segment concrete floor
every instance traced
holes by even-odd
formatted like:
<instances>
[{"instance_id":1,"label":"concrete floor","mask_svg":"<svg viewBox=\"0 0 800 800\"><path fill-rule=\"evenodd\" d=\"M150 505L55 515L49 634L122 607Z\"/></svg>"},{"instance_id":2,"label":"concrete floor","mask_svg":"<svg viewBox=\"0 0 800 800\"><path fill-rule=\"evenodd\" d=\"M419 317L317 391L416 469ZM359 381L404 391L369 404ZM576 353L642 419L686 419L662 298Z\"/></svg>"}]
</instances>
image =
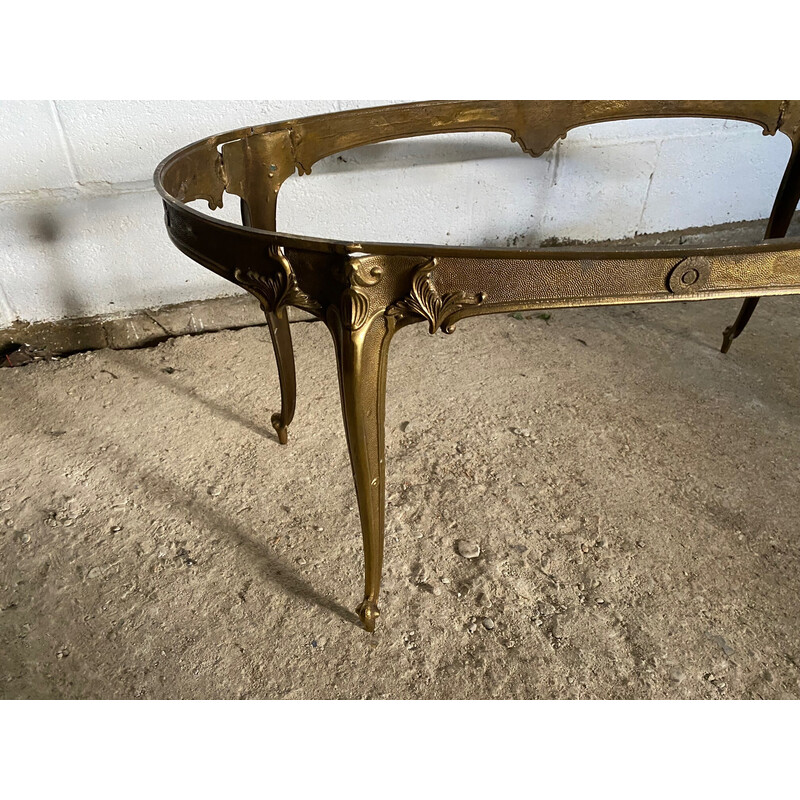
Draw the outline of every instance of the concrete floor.
<instances>
[{"instance_id":1,"label":"concrete floor","mask_svg":"<svg viewBox=\"0 0 800 800\"><path fill-rule=\"evenodd\" d=\"M765 299L729 356L718 354L722 330L735 316L739 301L557 311L547 321L534 314L463 320L455 336L430 336L421 324L398 334L390 358L387 415L387 536L381 621L375 636L358 629L353 612L363 586L360 535L340 416L332 347L321 324L294 324L299 380L298 410L287 448L278 446L268 420L277 403L277 382L266 328L255 328L176 338L149 349L96 352L0 371L0 394L5 442L0 461L0 695L10 698L539 698L795 698L800 696L800 375L800 298ZM458 541L476 542L482 553L473 560L458 555Z\"/></svg>"}]
</instances>

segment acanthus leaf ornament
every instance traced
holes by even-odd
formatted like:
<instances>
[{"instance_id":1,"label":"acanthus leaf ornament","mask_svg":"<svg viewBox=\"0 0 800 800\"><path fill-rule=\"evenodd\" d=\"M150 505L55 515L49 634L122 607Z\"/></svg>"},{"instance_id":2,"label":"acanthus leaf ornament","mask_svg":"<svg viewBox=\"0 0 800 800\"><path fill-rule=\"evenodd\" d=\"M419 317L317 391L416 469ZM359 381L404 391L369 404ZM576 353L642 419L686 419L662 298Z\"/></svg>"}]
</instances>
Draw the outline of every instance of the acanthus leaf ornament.
<instances>
[{"instance_id":1,"label":"acanthus leaf ornament","mask_svg":"<svg viewBox=\"0 0 800 800\"><path fill-rule=\"evenodd\" d=\"M367 320L369 309L369 299L364 293L355 288L351 287L343 294L341 301L341 312L344 326L347 330L354 331L359 329Z\"/></svg>"},{"instance_id":2,"label":"acanthus leaf ornament","mask_svg":"<svg viewBox=\"0 0 800 800\"><path fill-rule=\"evenodd\" d=\"M289 305L298 307L318 316L322 313L321 305L300 289L293 269L282 246L270 246L268 251L271 259L281 267L267 276L255 270L235 269L234 276L236 282L256 296L265 312L275 313L279 308Z\"/></svg>"},{"instance_id":3,"label":"acanthus leaf ornament","mask_svg":"<svg viewBox=\"0 0 800 800\"><path fill-rule=\"evenodd\" d=\"M484 302L487 296L485 292L471 294L463 291L441 294L437 289L432 278L432 274L437 264L437 258L431 258L418 267L412 279L411 295L389 307L386 312L388 316L398 316L413 315L422 317L429 321L429 333L434 334L438 328L448 334L453 332L455 323L450 321L453 315L466 306L478 305Z\"/></svg>"},{"instance_id":4,"label":"acanthus leaf ornament","mask_svg":"<svg viewBox=\"0 0 800 800\"><path fill-rule=\"evenodd\" d=\"M356 255L350 254L345 261L341 262L339 269L340 276L347 286L342 295L339 305L340 315L345 329L352 332L361 328L366 322L369 316L370 306L370 300L367 292L362 291L361 287L366 288L374 286L383 278L383 267L379 260L369 255Z\"/></svg>"}]
</instances>

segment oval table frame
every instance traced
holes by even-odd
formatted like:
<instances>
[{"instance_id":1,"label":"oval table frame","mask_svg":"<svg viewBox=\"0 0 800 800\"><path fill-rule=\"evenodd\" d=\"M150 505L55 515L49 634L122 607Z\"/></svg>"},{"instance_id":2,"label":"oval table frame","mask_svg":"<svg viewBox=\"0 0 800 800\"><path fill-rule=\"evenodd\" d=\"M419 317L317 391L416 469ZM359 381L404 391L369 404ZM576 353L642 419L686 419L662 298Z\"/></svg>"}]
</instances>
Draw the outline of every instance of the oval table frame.
<instances>
[{"instance_id":1,"label":"oval table frame","mask_svg":"<svg viewBox=\"0 0 800 800\"><path fill-rule=\"evenodd\" d=\"M800 101L431 101L339 112L241 129L203 139L170 155L156 169L154 181L164 203L166 228L173 243L186 255L256 296L266 315L277 361L281 393L281 409L271 420L283 445L295 410L295 366L286 306L301 308L325 322L334 340L345 429L360 514L365 556L365 593L357 612L366 631L374 631L383 559L385 494L384 419L387 358L392 334L405 325L423 322L432 334L439 330L449 333L460 318L488 314L569 307L745 297L738 319L723 333L723 353L743 330L761 296L800 293L800 240L784 239L800 196ZM596 248L512 249L337 241L277 232L276 207L280 187L291 174L307 175L318 160L355 147L409 137L452 132L504 131L528 154L539 157L575 127L606 121L656 117L697 117L741 120L760 125L765 135L784 134L791 139L791 154L775 199L763 242L752 246L620 250ZM186 204L202 198L212 210L222 206L224 192L240 197L243 225L221 221Z\"/></svg>"}]
</instances>

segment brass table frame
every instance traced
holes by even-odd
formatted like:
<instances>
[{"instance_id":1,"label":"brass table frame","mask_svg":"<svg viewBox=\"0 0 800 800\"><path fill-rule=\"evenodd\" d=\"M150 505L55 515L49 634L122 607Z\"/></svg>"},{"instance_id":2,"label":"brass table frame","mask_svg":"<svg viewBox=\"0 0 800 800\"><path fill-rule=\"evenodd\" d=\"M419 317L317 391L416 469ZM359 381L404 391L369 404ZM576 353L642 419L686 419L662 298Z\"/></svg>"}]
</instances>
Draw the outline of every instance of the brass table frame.
<instances>
[{"instance_id":1,"label":"brass table frame","mask_svg":"<svg viewBox=\"0 0 800 800\"><path fill-rule=\"evenodd\" d=\"M333 113L237 130L201 140L170 155L156 169L154 180L163 200L167 230L173 243L189 257L256 296L266 315L277 361L281 393L281 410L271 420L283 445L295 410L295 366L286 306L297 306L324 321L335 344L344 422L359 508L365 555L365 595L357 610L365 630L374 631L383 558L385 493L384 420L387 357L392 334L406 325L424 321L432 335L439 329L449 333L460 318L485 314L566 307L746 297L738 318L723 334L723 353L744 328L761 296L800 293L800 240L783 239L800 198L800 101L431 101ZM762 243L744 247L676 248L617 250L567 248L523 250L337 241L276 232L276 203L281 184L294 173L308 174L319 159L359 146L408 137L450 132L503 131L533 157L544 153L575 127L605 121L653 117L699 117L744 120L761 126L765 135L780 132L791 138L792 149ZM223 192L240 197L243 225L230 224L195 210L186 203L203 198L212 210L223 205Z\"/></svg>"}]
</instances>

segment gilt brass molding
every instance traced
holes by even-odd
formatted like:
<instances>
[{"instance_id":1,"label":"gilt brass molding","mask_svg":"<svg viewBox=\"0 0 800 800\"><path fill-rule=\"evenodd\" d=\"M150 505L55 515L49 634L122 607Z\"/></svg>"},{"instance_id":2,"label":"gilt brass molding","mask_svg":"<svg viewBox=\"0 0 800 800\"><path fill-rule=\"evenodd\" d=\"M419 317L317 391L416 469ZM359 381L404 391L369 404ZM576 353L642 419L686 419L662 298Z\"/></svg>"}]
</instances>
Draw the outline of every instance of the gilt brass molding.
<instances>
[{"instance_id":1,"label":"gilt brass molding","mask_svg":"<svg viewBox=\"0 0 800 800\"><path fill-rule=\"evenodd\" d=\"M489 101L434 101L352 110L243 128L202 139L166 157L153 176L164 205L166 229L172 242L190 258L257 296L265 312L277 360L281 391L281 411L271 418L280 442L285 445L295 408L294 357L286 306L297 306L320 318L330 330L337 360L341 404L360 517L364 547L365 591L357 612L365 629L372 630L379 615L378 598L382 566L385 504L384 424L386 372L389 345L396 331L409 324L426 323L431 334L439 330L450 333L460 319L488 314L569 307L696 301L744 297L739 318L723 333L723 353L743 330L761 296L800 294L800 241L784 238L800 197L800 100L694 101ZM276 208L280 188L292 175L307 176L321 159L362 145L441 133L492 131L505 133L525 152L537 158L576 127L602 122L650 117L698 117L739 120L758 125L766 136L780 133L791 139L791 153L762 243L746 246L615 249L607 247L517 248L478 248L313 238L276 230ZM203 199L213 211L232 195L241 199L242 225L214 218L187 204Z\"/></svg>"},{"instance_id":2,"label":"gilt brass molding","mask_svg":"<svg viewBox=\"0 0 800 800\"><path fill-rule=\"evenodd\" d=\"M350 331L356 331L364 325L369 317L371 306L370 295L374 293L368 290L376 286L381 280L383 276L383 267L379 259L367 256L357 256L351 254L339 262L338 272L345 286L342 292L339 305L342 323L345 328Z\"/></svg>"},{"instance_id":3,"label":"gilt brass molding","mask_svg":"<svg viewBox=\"0 0 800 800\"><path fill-rule=\"evenodd\" d=\"M379 259L375 259L374 257L350 255L342 264L343 279L352 287L358 286L363 287L368 287L376 285L381 279L383 275L383 267Z\"/></svg>"},{"instance_id":4,"label":"gilt brass molding","mask_svg":"<svg viewBox=\"0 0 800 800\"><path fill-rule=\"evenodd\" d=\"M701 256L693 256L680 261L669 273L667 284L671 292L680 295L699 292L707 286L710 275L710 264L708 258Z\"/></svg>"},{"instance_id":5,"label":"gilt brass molding","mask_svg":"<svg viewBox=\"0 0 800 800\"><path fill-rule=\"evenodd\" d=\"M317 315L321 314L322 309L319 303L308 296L299 286L295 274L282 246L269 246L269 257L281 267L266 275L258 270L235 268L233 275L233 280L256 297L265 312L276 312L282 307L291 305Z\"/></svg>"},{"instance_id":6,"label":"gilt brass molding","mask_svg":"<svg viewBox=\"0 0 800 800\"><path fill-rule=\"evenodd\" d=\"M369 309L369 299L366 294L359 290L354 288L350 288L343 293L341 304L341 311L343 323L348 330L353 331L357 330L364 325L367 320Z\"/></svg>"},{"instance_id":7,"label":"gilt brass molding","mask_svg":"<svg viewBox=\"0 0 800 800\"><path fill-rule=\"evenodd\" d=\"M433 334L439 329L448 334L453 333L455 324L452 317L466 306L479 305L485 301L487 296L485 292L470 294L464 291L455 291L443 295L438 291L432 278L437 262L437 258L431 258L417 269L412 279L412 287L409 296L392 304L385 312L390 316L417 316L426 319L429 324L429 333Z\"/></svg>"}]
</instances>

